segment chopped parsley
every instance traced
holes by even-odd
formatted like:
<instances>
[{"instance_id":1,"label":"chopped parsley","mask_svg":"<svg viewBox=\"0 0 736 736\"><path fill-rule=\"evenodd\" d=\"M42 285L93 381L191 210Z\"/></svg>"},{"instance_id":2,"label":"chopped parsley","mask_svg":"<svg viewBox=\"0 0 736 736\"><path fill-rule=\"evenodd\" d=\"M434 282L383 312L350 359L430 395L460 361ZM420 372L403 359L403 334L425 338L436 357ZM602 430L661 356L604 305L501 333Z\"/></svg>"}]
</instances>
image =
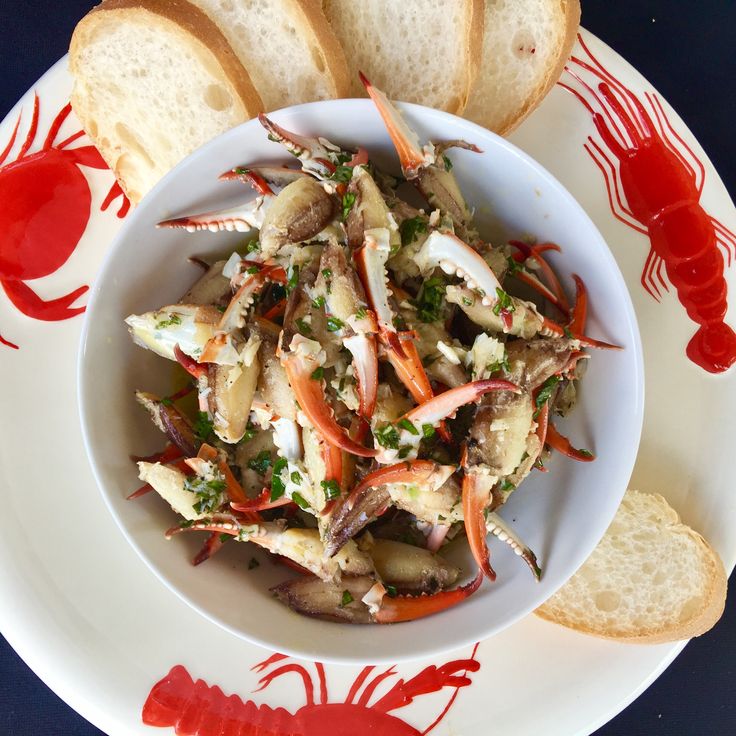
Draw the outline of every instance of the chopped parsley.
<instances>
[{"instance_id":1,"label":"chopped parsley","mask_svg":"<svg viewBox=\"0 0 736 736\"><path fill-rule=\"evenodd\" d=\"M226 489L226 484L224 478L220 472L216 470L211 480L206 480L199 476L190 476L185 479L184 484L184 489L195 494L197 500L193 505L193 509L199 514L208 514L214 512L222 503L222 492Z\"/></svg>"},{"instance_id":2,"label":"chopped parsley","mask_svg":"<svg viewBox=\"0 0 736 736\"><path fill-rule=\"evenodd\" d=\"M321 481L321 486L325 494L326 500L332 500L339 497L341 494L341 490L339 484L335 479L329 480Z\"/></svg>"},{"instance_id":3,"label":"chopped parsley","mask_svg":"<svg viewBox=\"0 0 736 736\"><path fill-rule=\"evenodd\" d=\"M315 309L319 309L325 306L326 301L324 296L319 296L312 300L312 305Z\"/></svg>"},{"instance_id":4,"label":"chopped parsley","mask_svg":"<svg viewBox=\"0 0 736 736\"><path fill-rule=\"evenodd\" d=\"M422 424L422 434L425 439L430 439L434 437L436 432L435 428L430 424Z\"/></svg>"},{"instance_id":5,"label":"chopped parsley","mask_svg":"<svg viewBox=\"0 0 736 736\"><path fill-rule=\"evenodd\" d=\"M398 592L395 586L388 584L385 585L386 592L388 596L393 598L398 596Z\"/></svg>"},{"instance_id":6,"label":"chopped parsley","mask_svg":"<svg viewBox=\"0 0 736 736\"><path fill-rule=\"evenodd\" d=\"M427 232L427 221L420 216L406 219L402 222L399 228L402 246L407 246L416 240L419 233L423 233Z\"/></svg>"},{"instance_id":7,"label":"chopped parsley","mask_svg":"<svg viewBox=\"0 0 736 736\"><path fill-rule=\"evenodd\" d=\"M287 293L291 292L296 286L298 282L299 276L299 265L294 265L291 269L288 280L286 285L286 289Z\"/></svg>"},{"instance_id":8,"label":"chopped parsley","mask_svg":"<svg viewBox=\"0 0 736 736\"><path fill-rule=\"evenodd\" d=\"M342 608L348 605L354 601L354 598L348 590L344 590L342 594L340 606Z\"/></svg>"},{"instance_id":9,"label":"chopped parsley","mask_svg":"<svg viewBox=\"0 0 736 736\"><path fill-rule=\"evenodd\" d=\"M253 422L248 421L244 434L240 441L242 443L246 442L252 439L256 434L258 430L252 423Z\"/></svg>"},{"instance_id":10,"label":"chopped parsley","mask_svg":"<svg viewBox=\"0 0 736 736\"><path fill-rule=\"evenodd\" d=\"M574 336L568 326L564 326L563 330L566 337L572 340Z\"/></svg>"},{"instance_id":11,"label":"chopped parsley","mask_svg":"<svg viewBox=\"0 0 736 736\"><path fill-rule=\"evenodd\" d=\"M329 279L332 277L332 273L331 269L325 268L327 269L322 269L321 273L324 279Z\"/></svg>"},{"instance_id":12,"label":"chopped parsley","mask_svg":"<svg viewBox=\"0 0 736 736\"><path fill-rule=\"evenodd\" d=\"M417 316L422 322L429 323L439 321L444 299L446 283L441 277L433 277L424 282L421 287L416 299L410 301L417 309Z\"/></svg>"},{"instance_id":13,"label":"chopped parsley","mask_svg":"<svg viewBox=\"0 0 736 736\"><path fill-rule=\"evenodd\" d=\"M392 424L388 424L383 427L379 428L374 431L374 436L379 444L388 449L399 449L399 434L396 428Z\"/></svg>"},{"instance_id":14,"label":"chopped parsley","mask_svg":"<svg viewBox=\"0 0 736 736\"><path fill-rule=\"evenodd\" d=\"M250 275L254 275L260 271L260 268L257 266L250 266L250 267L246 269L246 274Z\"/></svg>"},{"instance_id":15,"label":"chopped parsley","mask_svg":"<svg viewBox=\"0 0 736 736\"><path fill-rule=\"evenodd\" d=\"M301 509L305 510L310 508L309 503L304 499L302 495L297 492L293 492L291 498Z\"/></svg>"},{"instance_id":16,"label":"chopped parsley","mask_svg":"<svg viewBox=\"0 0 736 736\"><path fill-rule=\"evenodd\" d=\"M166 406L164 407L169 407L173 406L173 402L171 398L165 397L160 400L161 405Z\"/></svg>"},{"instance_id":17,"label":"chopped parsley","mask_svg":"<svg viewBox=\"0 0 736 736\"><path fill-rule=\"evenodd\" d=\"M285 492L285 484L283 478L281 477L282 471L288 467L288 462L286 458L279 458L273 466L273 470L271 480L271 489L270 500L275 501L283 496Z\"/></svg>"},{"instance_id":18,"label":"chopped parsley","mask_svg":"<svg viewBox=\"0 0 736 736\"><path fill-rule=\"evenodd\" d=\"M302 318L295 319L295 323L299 332L305 336L309 336L312 332L311 326Z\"/></svg>"},{"instance_id":19,"label":"chopped parsley","mask_svg":"<svg viewBox=\"0 0 736 736\"><path fill-rule=\"evenodd\" d=\"M248 467L256 472L260 475L265 475L272 462L270 453L266 450L259 452L257 456L248 461Z\"/></svg>"},{"instance_id":20,"label":"chopped parsley","mask_svg":"<svg viewBox=\"0 0 736 736\"><path fill-rule=\"evenodd\" d=\"M405 418L403 418L396 424L400 427L404 429L413 435L418 436L420 431L413 425L411 421Z\"/></svg>"},{"instance_id":21,"label":"chopped parsley","mask_svg":"<svg viewBox=\"0 0 736 736\"><path fill-rule=\"evenodd\" d=\"M342 199L342 217L343 221L346 221L349 214L356 201L356 195L351 192L347 192Z\"/></svg>"},{"instance_id":22,"label":"chopped parsley","mask_svg":"<svg viewBox=\"0 0 736 736\"><path fill-rule=\"evenodd\" d=\"M500 486L500 490L503 492L508 492L513 491L516 487L513 483L506 479L502 482Z\"/></svg>"},{"instance_id":23,"label":"chopped parsley","mask_svg":"<svg viewBox=\"0 0 736 736\"><path fill-rule=\"evenodd\" d=\"M256 252L260 250L260 244L257 239L253 239L248 242L245 247L246 253L251 253Z\"/></svg>"},{"instance_id":24,"label":"chopped parsley","mask_svg":"<svg viewBox=\"0 0 736 736\"><path fill-rule=\"evenodd\" d=\"M206 412L199 411L193 425L193 430L196 437L202 442L207 442L207 441L213 433L213 421L211 420Z\"/></svg>"},{"instance_id":25,"label":"chopped parsley","mask_svg":"<svg viewBox=\"0 0 736 736\"><path fill-rule=\"evenodd\" d=\"M322 380L324 376L324 368L321 366L319 366L311 373L310 378L314 380Z\"/></svg>"},{"instance_id":26,"label":"chopped parsley","mask_svg":"<svg viewBox=\"0 0 736 736\"><path fill-rule=\"evenodd\" d=\"M585 457L594 457L594 454L590 451L586 449L581 449L577 450L579 454Z\"/></svg>"},{"instance_id":27,"label":"chopped parsley","mask_svg":"<svg viewBox=\"0 0 736 736\"><path fill-rule=\"evenodd\" d=\"M442 157L444 163L444 167L447 172L451 171L453 167L452 161L451 161L447 155L443 154Z\"/></svg>"},{"instance_id":28,"label":"chopped parsley","mask_svg":"<svg viewBox=\"0 0 736 736\"><path fill-rule=\"evenodd\" d=\"M343 322L335 316L331 316L327 318L326 323L327 330L331 332L335 332L339 330L343 327Z\"/></svg>"},{"instance_id":29,"label":"chopped parsley","mask_svg":"<svg viewBox=\"0 0 736 736\"><path fill-rule=\"evenodd\" d=\"M223 544L233 538L231 535L224 533L219 535L219 540L221 544Z\"/></svg>"},{"instance_id":30,"label":"chopped parsley","mask_svg":"<svg viewBox=\"0 0 736 736\"><path fill-rule=\"evenodd\" d=\"M559 376L555 376L553 375L545 381L536 396L535 401L536 410L533 417L536 419L544 405L547 403L560 380L561 380Z\"/></svg>"},{"instance_id":31,"label":"chopped parsley","mask_svg":"<svg viewBox=\"0 0 736 736\"><path fill-rule=\"evenodd\" d=\"M352 177L353 171L353 167L348 166L343 164L338 164L333 174L328 178L331 180L342 183L346 183L350 181Z\"/></svg>"},{"instance_id":32,"label":"chopped parsley","mask_svg":"<svg viewBox=\"0 0 736 736\"><path fill-rule=\"evenodd\" d=\"M255 557L252 557L249 562L248 565L248 570L252 570L259 567L260 563L258 561Z\"/></svg>"},{"instance_id":33,"label":"chopped parsley","mask_svg":"<svg viewBox=\"0 0 736 736\"><path fill-rule=\"evenodd\" d=\"M502 310L511 313L516 310L511 297L505 291L498 287L496 288L497 300L492 309L493 313L498 316Z\"/></svg>"},{"instance_id":34,"label":"chopped parsley","mask_svg":"<svg viewBox=\"0 0 736 736\"><path fill-rule=\"evenodd\" d=\"M473 305L474 301L471 299L467 297L463 296L462 299L462 304L469 307Z\"/></svg>"},{"instance_id":35,"label":"chopped parsley","mask_svg":"<svg viewBox=\"0 0 736 736\"><path fill-rule=\"evenodd\" d=\"M182 321L180 316L177 314L172 314L169 319L159 321L156 325L156 329L163 329L169 327L173 325L181 325Z\"/></svg>"},{"instance_id":36,"label":"chopped parsley","mask_svg":"<svg viewBox=\"0 0 736 736\"><path fill-rule=\"evenodd\" d=\"M398 457L399 459L403 459L407 457L410 453L413 448L409 445L403 445L399 448Z\"/></svg>"},{"instance_id":37,"label":"chopped parsley","mask_svg":"<svg viewBox=\"0 0 736 736\"><path fill-rule=\"evenodd\" d=\"M292 482L297 485L301 485L302 479L302 478L301 474L297 471L293 471L290 476Z\"/></svg>"},{"instance_id":38,"label":"chopped parsley","mask_svg":"<svg viewBox=\"0 0 736 736\"><path fill-rule=\"evenodd\" d=\"M508 360L508 356L506 352L504 352L504 356L502 360L495 361L495 362L486 366L486 370L491 374L502 370L508 373L510 372L510 366Z\"/></svg>"},{"instance_id":39,"label":"chopped parsley","mask_svg":"<svg viewBox=\"0 0 736 736\"><path fill-rule=\"evenodd\" d=\"M363 306L356 311L355 316L358 319L364 319L367 315L367 311Z\"/></svg>"}]
</instances>

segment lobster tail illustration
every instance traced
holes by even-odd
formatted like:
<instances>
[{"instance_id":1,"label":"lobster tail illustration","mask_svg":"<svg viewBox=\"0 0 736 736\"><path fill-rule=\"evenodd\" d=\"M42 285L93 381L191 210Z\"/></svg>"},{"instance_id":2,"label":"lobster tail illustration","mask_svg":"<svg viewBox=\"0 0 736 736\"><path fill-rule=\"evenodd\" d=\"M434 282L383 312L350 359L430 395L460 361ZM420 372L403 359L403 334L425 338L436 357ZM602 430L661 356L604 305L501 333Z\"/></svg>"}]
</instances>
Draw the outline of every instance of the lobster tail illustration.
<instances>
[{"instance_id":1,"label":"lobster tail illustration","mask_svg":"<svg viewBox=\"0 0 736 736\"><path fill-rule=\"evenodd\" d=\"M472 683L466 673L478 671L480 664L475 658L477 643L470 658L451 661L438 667L430 664L409 680L398 679L385 694L373 703L369 704L379 684L396 675L395 669L390 667L370 679L375 666L367 666L357 675L343 703L329 703L325 667L320 663L314 663L319 683L318 703L315 694L312 677L303 664L286 663L264 674L256 692L264 689L275 679L289 673L298 675L305 686L306 704L293 714L287 710L243 700L236 694L228 696L217 686L211 686L201 679L195 681L182 665L175 665L167 675L154 685L142 709L143 724L163 728L172 728L181 736L208 736L215 734L244 736L269 733L273 736L353 736L358 733L375 733L384 736L418 736L429 733L444 717L453 703L459 689ZM422 732L389 712L410 704L417 696L439 691L447 687L454 687L454 692L444 709L432 724ZM289 657L275 654L251 668L261 673Z\"/></svg>"},{"instance_id":2,"label":"lobster tail illustration","mask_svg":"<svg viewBox=\"0 0 736 736\"><path fill-rule=\"evenodd\" d=\"M688 315L699 327L685 350L688 358L707 371L715 373L727 370L736 360L736 334L724 321L727 308L727 286L724 276L724 252L729 266L736 243L734 234L704 210L700 203L705 181L705 167L672 125L659 98L653 93L645 93L646 105L628 88L606 70L579 35L578 40L586 59L573 55L566 69L570 82L559 82L560 86L574 95L591 114L600 142L589 135L584 147L603 175L612 212L619 221L650 239L650 248L641 277L642 286L657 301L673 286Z\"/></svg>"}]
</instances>

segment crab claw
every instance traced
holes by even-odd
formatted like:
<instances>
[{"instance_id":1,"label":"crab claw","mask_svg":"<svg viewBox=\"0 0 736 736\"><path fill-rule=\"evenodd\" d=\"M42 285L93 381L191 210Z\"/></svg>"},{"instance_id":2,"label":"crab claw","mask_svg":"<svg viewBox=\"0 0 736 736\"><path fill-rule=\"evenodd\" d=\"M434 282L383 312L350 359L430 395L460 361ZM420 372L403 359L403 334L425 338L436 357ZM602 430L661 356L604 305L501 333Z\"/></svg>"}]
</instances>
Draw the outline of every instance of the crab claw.
<instances>
[{"instance_id":1,"label":"crab claw","mask_svg":"<svg viewBox=\"0 0 736 736\"><path fill-rule=\"evenodd\" d=\"M463 279L469 288L480 293L483 306L494 306L498 300L502 287L496 275L480 254L455 235L449 232L433 231L425 241L414 259L422 273L428 273L438 266L449 275L455 275Z\"/></svg>"},{"instance_id":2,"label":"crab claw","mask_svg":"<svg viewBox=\"0 0 736 736\"><path fill-rule=\"evenodd\" d=\"M331 175L336 169L330 158L330 152L320 139L297 134L285 129L270 119L264 113L259 113L258 117L259 121L269 134L270 138L282 144L286 149L300 160L303 170L323 178ZM326 141L334 151L339 151L339 148Z\"/></svg>"},{"instance_id":3,"label":"crab claw","mask_svg":"<svg viewBox=\"0 0 736 736\"><path fill-rule=\"evenodd\" d=\"M434 394L428 377L423 366L414 341L414 332L403 332L399 334L403 357L389 346L386 351L387 358L396 372L397 376L402 383L410 392L416 403L421 404L433 398Z\"/></svg>"},{"instance_id":4,"label":"crab claw","mask_svg":"<svg viewBox=\"0 0 736 736\"><path fill-rule=\"evenodd\" d=\"M384 92L373 86L363 73L359 71L360 79L382 118L398 154L404 176L408 179L412 179L416 177L419 170L433 162L433 158L426 155L419 141L417 134L407 124L398 110L389 99Z\"/></svg>"},{"instance_id":5,"label":"crab claw","mask_svg":"<svg viewBox=\"0 0 736 736\"><path fill-rule=\"evenodd\" d=\"M378 381L378 360L375 337L371 334L357 334L343 339L343 343L353 356L353 366L357 382L357 389L360 402L358 412L361 417L368 419L373 415L377 399Z\"/></svg>"},{"instance_id":6,"label":"crab claw","mask_svg":"<svg viewBox=\"0 0 736 736\"><path fill-rule=\"evenodd\" d=\"M545 317L542 322L542 326L540 330L540 334L550 337L567 337L578 341L582 346L603 349L621 350L624 349L620 346L591 338L585 335L579 334Z\"/></svg>"},{"instance_id":7,"label":"crab claw","mask_svg":"<svg viewBox=\"0 0 736 736\"><path fill-rule=\"evenodd\" d=\"M570 458L580 462L590 462L595 460L595 455L589 451L577 449L573 447L568 439L559 433L555 426L549 421L545 440L546 444L553 449Z\"/></svg>"},{"instance_id":8,"label":"crab claw","mask_svg":"<svg viewBox=\"0 0 736 736\"><path fill-rule=\"evenodd\" d=\"M391 501L387 490L378 490L390 484L410 484L422 487L429 491L433 491L441 487L456 470L455 466L447 466L426 460L412 460L381 468L366 475L339 504L331 519L325 538L325 555L332 556L337 552L376 516L378 511Z\"/></svg>"},{"instance_id":9,"label":"crab claw","mask_svg":"<svg viewBox=\"0 0 736 736\"><path fill-rule=\"evenodd\" d=\"M234 180L238 180L249 185L261 195L274 195L272 188L260 173L256 169L245 167L237 167L221 174L218 178L223 181Z\"/></svg>"},{"instance_id":10,"label":"crab claw","mask_svg":"<svg viewBox=\"0 0 736 736\"><path fill-rule=\"evenodd\" d=\"M330 443L352 454L364 457L373 457L378 454L376 450L360 445L349 436L348 431L337 423L326 399L321 379L313 377L320 364L310 346L311 341L297 334L292 340L289 349L281 352L281 361L301 409L315 428Z\"/></svg>"},{"instance_id":11,"label":"crab claw","mask_svg":"<svg viewBox=\"0 0 736 736\"><path fill-rule=\"evenodd\" d=\"M572 311L572 318L569 327L570 330L579 333L584 331L587 317L587 290L583 281L577 274L573 274L573 278L576 284L576 300L575 305Z\"/></svg>"},{"instance_id":12,"label":"crab claw","mask_svg":"<svg viewBox=\"0 0 736 736\"><path fill-rule=\"evenodd\" d=\"M498 479L480 468L466 469L462 485L462 503L465 531L472 554L482 573L492 581L496 580L496 574L490 564L489 553L486 540L487 532L485 516L485 510L490 501L492 489Z\"/></svg>"},{"instance_id":13,"label":"crab claw","mask_svg":"<svg viewBox=\"0 0 736 736\"><path fill-rule=\"evenodd\" d=\"M170 219L159 222L156 227L163 228L177 228L192 232L207 230L211 232L228 231L247 232L253 229L261 229L265 213L273 200L273 195L261 195L256 198L229 208Z\"/></svg>"},{"instance_id":14,"label":"crab claw","mask_svg":"<svg viewBox=\"0 0 736 736\"><path fill-rule=\"evenodd\" d=\"M309 174L301 170L279 165L260 165L255 166L236 167L229 171L222 174L219 178L226 181L231 180L239 180L249 184L253 185L252 176L257 176L266 183L269 187L276 187L283 188L294 181Z\"/></svg>"},{"instance_id":15,"label":"crab claw","mask_svg":"<svg viewBox=\"0 0 736 736\"><path fill-rule=\"evenodd\" d=\"M535 554L503 520L497 513L487 513L485 521L486 529L501 541L509 545L515 553L525 561L534 575L538 582L541 578L542 571L539 565Z\"/></svg>"},{"instance_id":16,"label":"crab claw","mask_svg":"<svg viewBox=\"0 0 736 736\"><path fill-rule=\"evenodd\" d=\"M444 392L410 411L395 423L400 426L405 419L414 425L421 427L427 424L434 426L438 424L442 419L449 418L463 405L477 401L488 392L496 390L507 390L518 394L521 390L513 383L503 380L484 379L471 382Z\"/></svg>"},{"instance_id":17,"label":"crab claw","mask_svg":"<svg viewBox=\"0 0 736 736\"><path fill-rule=\"evenodd\" d=\"M441 612L458 604L477 591L483 581L483 574L480 570L475 578L468 583L453 590L442 591L432 594L424 594L417 596L402 596L390 597L384 594L378 610L374 615L374 620L379 623L395 623L414 620Z\"/></svg>"}]
</instances>

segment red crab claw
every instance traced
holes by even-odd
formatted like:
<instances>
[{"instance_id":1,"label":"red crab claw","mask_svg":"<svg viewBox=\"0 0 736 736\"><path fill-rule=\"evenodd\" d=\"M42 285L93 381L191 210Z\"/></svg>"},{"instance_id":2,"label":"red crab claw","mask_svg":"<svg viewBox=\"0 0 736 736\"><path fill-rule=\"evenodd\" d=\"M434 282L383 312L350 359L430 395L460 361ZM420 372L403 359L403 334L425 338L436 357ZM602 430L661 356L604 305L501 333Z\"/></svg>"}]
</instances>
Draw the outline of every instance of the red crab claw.
<instances>
[{"instance_id":1,"label":"red crab claw","mask_svg":"<svg viewBox=\"0 0 736 736\"><path fill-rule=\"evenodd\" d=\"M504 380L483 379L471 382L444 392L408 412L394 424L400 425L403 420L407 420L417 427L421 427L426 424L434 426L444 419L452 417L458 408L466 404L477 401L488 392L496 390L507 390L516 393L520 392L519 387L512 383Z\"/></svg>"},{"instance_id":2,"label":"red crab claw","mask_svg":"<svg viewBox=\"0 0 736 736\"><path fill-rule=\"evenodd\" d=\"M466 534L471 551L476 562L482 571L491 581L495 581L497 575L489 563L489 552L486 539L487 531L485 516L485 510L489 503L492 489L497 479L493 476L484 472L480 469L466 469L462 485L462 503L464 523ZM464 450L463 465L466 466L466 453Z\"/></svg>"},{"instance_id":3,"label":"red crab claw","mask_svg":"<svg viewBox=\"0 0 736 736\"><path fill-rule=\"evenodd\" d=\"M179 344L176 344L174 348L174 354L177 361L190 375L196 379L207 376L208 371L207 366L200 364L192 358L187 355L180 349Z\"/></svg>"},{"instance_id":4,"label":"red crab claw","mask_svg":"<svg viewBox=\"0 0 736 736\"><path fill-rule=\"evenodd\" d=\"M379 623L395 623L419 619L448 609L458 604L477 591L483 581L483 574L480 570L473 580L468 583L453 590L443 591L428 595L391 597L384 595L378 611L374 615L374 619Z\"/></svg>"},{"instance_id":5,"label":"red crab claw","mask_svg":"<svg viewBox=\"0 0 736 736\"><path fill-rule=\"evenodd\" d=\"M568 328L564 327L553 321L543 316L542 326L540 333L547 336L556 337L567 337L579 341L582 346L603 349L622 350L622 347L592 338L575 332Z\"/></svg>"},{"instance_id":6,"label":"red crab claw","mask_svg":"<svg viewBox=\"0 0 736 736\"><path fill-rule=\"evenodd\" d=\"M396 372L398 378L410 392L416 403L420 404L426 402L434 396L429 379L424 369L414 341L416 337L415 333L410 331L399 333L404 358L389 346L387 346L386 355L389 361Z\"/></svg>"},{"instance_id":7,"label":"red crab claw","mask_svg":"<svg viewBox=\"0 0 736 736\"><path fill-rule=\"evenodd\" d=\"M250 185L256 191L262 195L275 195L271 187L260 173L256 169L245 167L236 167L220 175L219 179L224 181L233 180L237 180Z\"/></svg>"},{"instance_id":8,"label":"red crab claw","mask_svg":"<svg viewBox=\"0 0 736 736\"><path fill-rule=\"evenodd\" d=\"M365 476L351 492L350 497L357 496L369 488L373 488L392 483L408 483L423 486L430 485L435 488L439 488L458 469L453 465L441 465L433 461L425 460L413 460L398 463L394 465L381 467Z\"/></svg>"},{"instance_id":9,"label":"red crab claw","mask_svg":"<svg viewBox=\"0 0 736 736\"><path fill-rule=\"evenodd\" d=\"M256 166L236 167L229 171L222 174L219 178L226 181L231 180L239 180L245 183L252 185L252 179L248 176L244 176L244 171L248 174L257 176L264 181L270 187L276 186L282 188L295 181L308 175L307 173L301 170L279 165L260 165Z\"/></svg>"},{"instance_id":10,"label":"red crab claw","mask_svg":"<svg viewBox=\"0 0 736 736\"><path fill-rule=\"evenodd\" d=\"M281 362L285 369L290 384L294 391L300 408L320 434L330 443L352 454L364 457L373 457L378 454L376 450L362 446L353 440L345 429L338 424L326 399L321 379L311 377L320 365L314 358L301 352L298 347L282 353Z\"/></svg>"},{"instance_id":11,"label":"red crab claw","mask_svg":"<svg viewBox=\"0 0 736 736\"><path fill-rule=\"evenodd\" d=\"M568 439L559 433L555 426L549 421L545 441L551 448L572 459L582 462L590 462L595 460L595 455L587 450L577 449L573 447Z\"/></svg>"},{"instance_id":12,"label":"red crab claw","mask_svg":"<svg viewBox=\"0 0 736 736\"><path fill-rule=\"evenodd\" d=\"M518 278L534 288L563 312L567 316L570 310L569 302L556 274L552 268L542 256L543 252L552 251L561 252L561 247L553 243L547 243L536 245L530 245L520 241L512 240L508 243L518 249L520 256L517 260L523 262L531 258L537 262L547 284L546 286L536 279L537 284L532 283L535 279L526 280L523 276L529 276L523 272L513 274Z\"/></svg>"},{"instance_id":13,"label":"red crab claw","mask_svg":"<svg viewBox=\"0 0 736 736\"><path fill-rule=\"evenodd\" d=\"M572 275L576 285L576 301L572 313L572 318L569 324L569 329L574 332L581 333L585 328L587 317L587 290L583 281L576 273Z\"/></svg>"},{"instance_id":14,"label":"red crab claw","mask_svg":"<svg viewBox=\"0 0 736 736\"><path fill-rule=\"evenodd\" d=\"M270 119L264 113L259 113L258 117L259 121L269 134L270 138L282 144L285 148L302 162L303 170L312 171L322 176L330 176L336 169L335 165L331 162L328 149L316 138L300 135L285 129Z\"/></svg>"},{"instance_id":15,"label":"red crab claw","mask_svg":"<svg viewBox=\"0 0 736 736\"><path fill-rule=\"evenodd\" d=\"M357 382L357 389L360 402L358 412L361 417L368 419L372 416L376 406L378 383L378 359L375 335L366 333L358 333L345 339L343 343L353 356L353 366Z\"/></svg>"},{"instance_id":16,"label":"red crab claw","mask_svg":"<svg viewBox=\"0 0 736 736\"><path fill-rule=\"evenodd\" d=\"M360 79L382 118L398 154L404 176L408 179L412 179L416 177L420 169L427 166L429 162L423 150L416 133L407 124L397 109L389 99L384 92L373 86L363 73L359 71Z\"/></svg>"},{"instance_id":17,"label":"red crab claw","mask_svg":"<svg viewBox=\"0 0 736 736\"><path fill-rule=\"evenodd\" d=\"M287 496L283 496L271 502L271 488L264 488L258 496L243 503L231 502L230 506L234 511L246 513L250 512L259 511L275 508L292 503L291 499Z\"/></svg>"},{"instance_id":18,"label":"red crab claw","mask_svg":"<svg viewBox=\"0 0 736 736\"><path fill-rule=\"evenodd\" d=\"M253 229L260 228L267 208L273 200L272 195L257 197L241 204L215 211L211 211L169 219L157 223L157 228L177 228L192 232L206 230L211 232L226 231L248 232Z\"/></svg>"}]
</instances>

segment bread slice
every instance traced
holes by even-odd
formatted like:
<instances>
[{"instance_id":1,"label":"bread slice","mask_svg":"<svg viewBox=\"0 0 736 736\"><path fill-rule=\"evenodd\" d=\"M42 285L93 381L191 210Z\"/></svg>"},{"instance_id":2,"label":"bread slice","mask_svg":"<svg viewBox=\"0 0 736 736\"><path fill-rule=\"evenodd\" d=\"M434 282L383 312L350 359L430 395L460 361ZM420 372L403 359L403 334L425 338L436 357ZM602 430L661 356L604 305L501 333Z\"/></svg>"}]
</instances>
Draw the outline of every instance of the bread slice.
<instances>
[{"instance_id":1,"label":"bread slice","mask_svg":"<svg viewBox=\"0 0 736 736\"><path fill-rule=\"evenodd\" d=\"M680 522L679 516L661 496L629 490L604 537L586 562L565 585L535 612L542 618L593 635L625 642L652 644L682 640L701 635L713 627L723 613L726 595L727 577L721 560L702 536Z\"/></svg>"},{"instance_id":2,"label":"bread slice","mask_svg":"<svg viewBox=\"0 0 736 736\"><path fill-rule=\"evenodd\" d=\"M509 133L540 103L560 76L573 47L580 20L580 0L485 0L485 30L482 47L482 63L463 116L501 135Z\"/></svg>"},{"instance_id":3,"label":"bread slice","mask_svg":"<svg viewBox=\"0 0 736 736\"><path fill-rule=\"evenodd\" d=\"M80 21L73 34L70 49L70 69L74 79L71 101L74 111L131 200L137 203L163 175L188 154L217 135L249 119L262 110L262 103L246 72L217 26L199 9L185 0L105 0Z\"/></svg>"},{"instance_id":4,"label":"bread slice","mask_svg":"<svg viewBox=\"0 0 736 736\"><path fill-rule=\"evenodd\" d=\"M358 78L358 70L362 70L372 83L394 100L414 102L460 114L465 108L473 81L478 71L483 33L483 0L417 0L387 3L382 0L323 0L324 13L346 51L353 97L366 96Z\"/></svg>"},{"instance_id":5,"label":"bread slice","mask_svg":"<svg viewBox=\"0 0 736 736\"><path fill-rule=\"evenodd\" d=\"M249 74L268 111L299 103L347 96L349 87L347 66L343 50L325 17L318 0L192 0L218 25Z\"/></svg>"}]
</instances>

